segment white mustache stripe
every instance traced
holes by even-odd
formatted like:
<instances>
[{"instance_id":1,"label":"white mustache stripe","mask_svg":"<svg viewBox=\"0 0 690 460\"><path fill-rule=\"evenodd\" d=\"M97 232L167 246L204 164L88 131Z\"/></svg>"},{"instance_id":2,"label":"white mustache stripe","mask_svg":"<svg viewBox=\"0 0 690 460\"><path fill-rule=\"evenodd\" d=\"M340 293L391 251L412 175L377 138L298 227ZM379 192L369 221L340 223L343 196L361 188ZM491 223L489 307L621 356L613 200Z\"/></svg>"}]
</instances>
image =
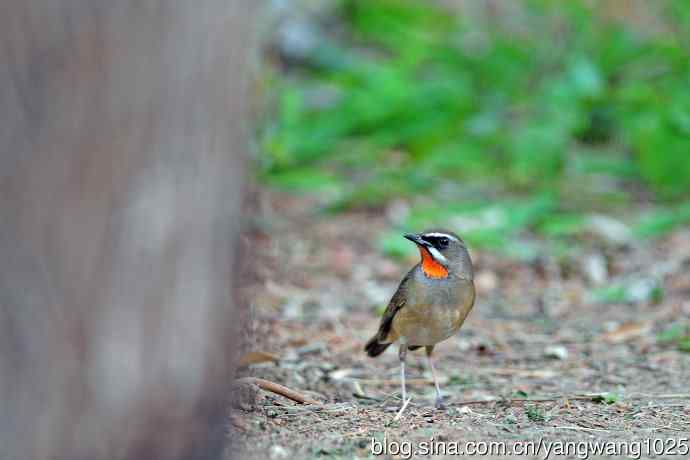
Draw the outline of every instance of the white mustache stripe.
<instances>
[{"instance_id":1,"label":"white mustache stripe","mask_svg":"<svg viewBox=\"0 0 690 460\"><path fill-rule=\"evenodd\" d=\"M448 262L446 258L434 247L429 247L427 248L429 252L436 261L446 266Z\"/></svg>"}]
</instances>

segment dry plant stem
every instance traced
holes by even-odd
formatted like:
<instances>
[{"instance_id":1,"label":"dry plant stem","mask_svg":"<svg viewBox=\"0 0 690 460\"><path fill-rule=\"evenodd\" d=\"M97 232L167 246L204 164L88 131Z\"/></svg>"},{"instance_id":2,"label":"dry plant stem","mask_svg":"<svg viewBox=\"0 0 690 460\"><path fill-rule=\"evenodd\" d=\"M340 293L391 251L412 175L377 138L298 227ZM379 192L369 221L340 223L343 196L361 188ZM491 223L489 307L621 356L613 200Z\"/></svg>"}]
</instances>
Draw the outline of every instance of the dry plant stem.
<instances>
[{"instance_id":1,"label":"dry plant stem","mask_svg":"<svg viewBox=\"0 0 690 460\"><path fill-rule=\"evenodd\" d=\"M595 432L611 432L611 430L590 428L577 426L557 426L553 429L570 430L578 431Z\"/></svg>"},{"instance_id":2,"label":"dry plant stem","mask_svg":"<svg viewBox=\"0 0 690 460\"><path fill-rule=\"evenodd\" d=\"M402 406L396 415L393 420L396 421L398 421L401 417L403 413L407 407L410 401L411 401L411 397L406 399L405 399L403 404Z\"/></svg>"},{"instance_id":3,"label":"dry plant stem","mask_svg":"<svg viewBox=\"0 0 690 460\"><path fill-rule=\"evenodd\" d=\"M390 386L399 385L401 381L392 379L352 379L352 380L364 385L381 386ZM407 379L406 377L405 381L406 385L429 385L434 384L433 379L421 378L417 378Z\"/></svg>"},{"instance_id":4,"label":"dry plant stem","mask_svg":"<svg viewBox=\"0 0 690 460\"><path fill-rule=\"evenodd\" d=\"M590 395L564 396L558 397L540 398L526 399L528 398L505 399L472 400L461 401L454 404L456 405L477 405L501 402L506 403L533 403L552 402L577 400L588 401L592 401L594 397L599 396L596 394ZM649 398L652 399L686 399L690 400L690 394L686 395L678 394L671 394L663 395L634 395L627 398L636 400Z\"/></svg>"},{"instance_id":5,"label":"dry plant stem","mask_svg":"<svg viewBox=\"0 0 690 460\"><path fill-rule=\"evenodd\" d=\"M260 378L250 377L242 378L237 380L238 383L244 383L253 384L264 390L277 394L302 404L321 405L321 403L307 397L296 391L279 384Z\"/></svg>"}]
</instances>

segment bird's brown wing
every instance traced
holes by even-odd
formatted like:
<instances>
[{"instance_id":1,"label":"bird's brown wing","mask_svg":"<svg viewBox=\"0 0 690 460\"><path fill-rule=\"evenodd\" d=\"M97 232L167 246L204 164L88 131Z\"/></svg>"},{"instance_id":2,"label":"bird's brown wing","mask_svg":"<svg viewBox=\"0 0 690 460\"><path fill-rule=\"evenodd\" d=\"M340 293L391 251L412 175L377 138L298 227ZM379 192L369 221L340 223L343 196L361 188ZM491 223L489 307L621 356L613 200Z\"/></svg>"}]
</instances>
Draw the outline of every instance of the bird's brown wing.
<instances>
[{"instance_id":1,"label":"bird's brown wing","mask_svg":"<svg viewBox=\"0 0 690 460\"><path fill-rule=\"evenodd\" d=\"M395 293L392 297L382 317L377 336L377 340L382 343L391 342L398 338L389 336L392 329L393 320L395 316L406 304L408 287L413 274L414 268L404 277Z\"/></svg>"}]
</instances>

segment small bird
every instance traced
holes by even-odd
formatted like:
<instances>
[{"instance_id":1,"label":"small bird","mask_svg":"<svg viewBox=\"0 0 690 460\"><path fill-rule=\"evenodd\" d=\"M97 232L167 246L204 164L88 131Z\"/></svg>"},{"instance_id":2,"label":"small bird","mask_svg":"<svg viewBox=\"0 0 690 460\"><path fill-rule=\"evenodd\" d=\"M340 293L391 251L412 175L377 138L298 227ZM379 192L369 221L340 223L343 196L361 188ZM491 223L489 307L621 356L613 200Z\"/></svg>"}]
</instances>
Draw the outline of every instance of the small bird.
<instances>
[{"instance_id":1,"label":"small bird","mask_svg":"<svg viewBox=\"0 0 690 460\"><path fill-rule=\"evenodd\" d=\"M405 374L405 362L407 351L425 347L428 364L431 370L436 390L436 408L443 408L442 397L432 357L433 348L436 344L449 338L459 330L473 306L475 299L472 262L466 246L462 239L452 232L443 230L432 230L417 234L404 234L405 238L415 243L420 251L421 261L406 274L389 303L383 315L377 332L367 343L364 349L370 357L378 356L392 343L399 340L399 352L402 403L406 402Z\"/></svg>"}]
</instances>

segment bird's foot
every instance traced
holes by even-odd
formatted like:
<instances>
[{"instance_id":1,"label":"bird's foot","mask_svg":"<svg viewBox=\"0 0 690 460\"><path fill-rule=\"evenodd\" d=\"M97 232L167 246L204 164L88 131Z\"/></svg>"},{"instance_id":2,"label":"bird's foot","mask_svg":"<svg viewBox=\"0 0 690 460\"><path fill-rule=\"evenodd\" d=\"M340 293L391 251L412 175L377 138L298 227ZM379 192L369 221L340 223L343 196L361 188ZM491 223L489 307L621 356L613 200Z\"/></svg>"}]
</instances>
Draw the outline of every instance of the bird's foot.
<instances>
[{"instance_id":1,"label":"bird's foot","mask_svg":"<svg viewBox=\"0 0 690 460\"><path fill-rule=\"evenodd\" d=\"M435 401L435 405L436 409L441 410L445 410L446 407L445 406L443 402L443 398L441 397L437 397Z\"/></svg>"}]
</instances>

